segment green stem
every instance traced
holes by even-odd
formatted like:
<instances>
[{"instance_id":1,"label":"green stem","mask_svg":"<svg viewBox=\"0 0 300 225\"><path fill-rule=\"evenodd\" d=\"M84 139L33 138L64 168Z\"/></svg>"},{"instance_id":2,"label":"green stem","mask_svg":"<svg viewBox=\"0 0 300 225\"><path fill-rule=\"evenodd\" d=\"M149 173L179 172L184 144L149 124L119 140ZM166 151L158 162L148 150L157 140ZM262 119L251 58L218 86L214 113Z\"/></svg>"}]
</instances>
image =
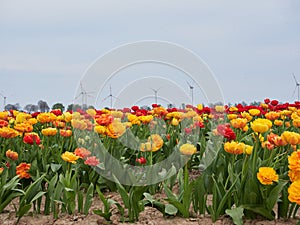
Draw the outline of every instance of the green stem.
<instances>
[{"instance_id":1,"label":"green stem","mask_svg":"<svg viewBox=\"0 0 300 225\"><path fill-rule=\"evenodd\" d=\"M188 168L188 162L187 162L184 167L184 191L187 191L189 183L189 174L188 171L189 173Z\"/></svg>"},{"instance_id":2,"label":"green stem","mask_svg":"<svg viewBox=\"0 0 300 225\"><path fill-rule=\"evenodd\" d=\"M153 153L154 152L150 151L150 157L149 164L152 165L153 165Z\"/></svg>"},{"instance_id":3,"label":"green stem","mask_svg":"<svg viewBox=\"0 0 300 225\"><path fill-rule=\"evenodd\" d=\"M292 204L289 211L288 218L292 218L291 217L296 205L297 204L293 203Z\"/></svg>"},{"instance_id":4,"label":"green stem","mask_svg":"<svg viewBox=\"0 0 300 225\"><path fill-rule=\"evenodd\" d=\"M252 159L252 171L254 175L256 171L257 161L257 154L258 148L260 143L259 136L255 134L255 144L254 149L252 155L253 156Z\"/></svg>"}]
</instances>

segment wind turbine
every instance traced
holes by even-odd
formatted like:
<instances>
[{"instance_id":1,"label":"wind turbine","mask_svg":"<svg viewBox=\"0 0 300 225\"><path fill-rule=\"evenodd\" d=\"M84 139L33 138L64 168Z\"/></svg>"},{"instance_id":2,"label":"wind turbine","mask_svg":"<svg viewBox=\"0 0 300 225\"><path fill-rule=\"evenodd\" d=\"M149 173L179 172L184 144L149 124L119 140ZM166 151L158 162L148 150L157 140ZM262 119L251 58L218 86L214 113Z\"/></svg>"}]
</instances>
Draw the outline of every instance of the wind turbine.
<instances>
[{"instance_id":1,"label":"wind turbine","mask_svg":"<svg viewBox=\"0 0 300 225\"><path fill-rule=\"evenodd\" d=\"M187 81L188 86L189 86L192 100L192 106L194 103L194 97L193 92L194 86L193 86Z\"/></svg>"},{"instance_id":2,"label":"wind turbine","mask_svg":"<svg viewBox=\"0 0 300 225\"><path fill-rule=\"evenodd\" d=\"M293 94L294 97L295 93L297 88L298 90L297 89L298 92L298 102L299 100L300 91L299 93L300 89L299 91L300 85L300 84L297 80L294 74L293 75L295 82L295 86L296 84Z\"/></svg>"},{"instance_id":3,"label":"wind turbine","mask_svg":"<svg viewBox=\"0 0 300 225\"><path fill-rule=\"evenodd\" d=\"M81 91L78 95L74 100L78 99L81 95L82 99L82 107L85 105L87 105L87 97L93 97L93 96L89 94L94 92L86 92L84 88L83 87L82 82L80 82L80 85Z\"/></svg>"},{"instance_id":4,"label":"wind turbine","mask_svg":"<svg viewBox=\"0 0 300 225\"><path fill-rule=\"evenodd\" d=\"M108 100L106 99L110 98L110 108L112 109L113 102L112 104L113 101L113 98L118 99L118 98L112 95L112 88L110 84L110 94L101 101L103 101Z\"/></svg>"},{"instance_id":5,"label":"wind turbine","mask_svg":"<svg viewBox=\"0 0 300 225\"><path fill-rule=\"evenodd\" d=\"M153 90L155 98L155 104L157 104L158 100L158 94L157 96L158 91L163 87L161 87L157 89L149 88L152 90Z\"/></svg>"},{"instance_id":6,"label":"wind turbine","mask_svg":"<svg viewBox=\"0 0 300 225\"><path fill-rule=\"evenodd\" d=\"M2 96L4 101L3 104L3 110L5 110L6 102L7 96L5 96L1 93L0 92L1 98Z\"/></svg>"}]
</instances>

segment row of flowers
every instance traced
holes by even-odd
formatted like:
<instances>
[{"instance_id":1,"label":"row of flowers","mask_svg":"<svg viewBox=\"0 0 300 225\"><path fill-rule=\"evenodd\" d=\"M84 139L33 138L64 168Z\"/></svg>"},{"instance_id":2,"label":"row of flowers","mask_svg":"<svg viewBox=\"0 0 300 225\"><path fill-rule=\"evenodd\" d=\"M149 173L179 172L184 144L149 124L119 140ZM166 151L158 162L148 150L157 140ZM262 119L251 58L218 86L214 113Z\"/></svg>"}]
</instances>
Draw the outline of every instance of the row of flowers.
<instances>
[{"instance_id":1,"label":"row of flowers","mask_svg":"<svg viewBox=\"0 0 300 225\"><path fill-rule=\"evenodd\" d=\"M56 109L46 113L35 112L31 114L17 111L8 111L0 112L0 121L1 157L0 174L8 172L11 180L16 175L21 179L33 182L40 173L49 173L49 181L55 173L67 174L72 172L78 176L79 182L89 183L94 181L88 175L94 167L102 168L102 158L98 151L99 143L94 139L94 135L115 158L128 164L140 166L151 165L165 160L177 149L182 155L191 157L188 164L189 169L201 169L205 191L204 195L215 194L212 182L216 185L223 185L224 190L237 190L232 192L234 203L229 200L227 205L240 206L245 210L256 212L248 205L248 198L239 192L239 188L255 187L264 189L263 193L270 193L284 181L276 200L284 197L281 191L287 190L287 197L290 203L300 204L300 151L298 147L300 143L300 102L280 104L277 100L266 99L258 106L251 105L217 106L210 107L200 104L195 107L188 104L185 109L167 108L154 104L149 111L135 106L121 110L105 109L100 110L92 109L62 112ZM140 140L137 146L124 146L124 142L120 141L124 137L129 138L128 131ZM215 151L215 158L207 164L209 151ZM255 178L256 185L247 181ZM266 204L257 200L254 204ZM257 199L260 194L254 193ZM213 177L220 177L216 181ZM202 164L206 165L203 171ZM217 212L225 212L225 209ZM23 185L29 184L24 181ZM81 172L79 177L77 171ZM132 144L133 139L129 139ZM269 218L269 214L264 215Z\"/></svg>"}]
</instances>

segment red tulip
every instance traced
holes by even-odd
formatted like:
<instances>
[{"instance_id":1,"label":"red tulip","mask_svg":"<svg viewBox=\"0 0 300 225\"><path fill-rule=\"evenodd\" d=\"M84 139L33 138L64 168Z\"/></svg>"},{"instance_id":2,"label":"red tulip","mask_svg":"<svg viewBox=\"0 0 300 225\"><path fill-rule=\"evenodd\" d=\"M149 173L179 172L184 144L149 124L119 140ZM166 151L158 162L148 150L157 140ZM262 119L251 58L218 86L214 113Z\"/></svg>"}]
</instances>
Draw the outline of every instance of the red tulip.
<instances>
[{"instance_id":1,"label":"red tulip","mask_svg":"<svg viewBox=\"0 0 300 225\"><path fill-rule=\"evenodd\" d=\"M141 165L146 164L146 159L143 157L139 157L141 158L137 158L136 161L137 162L141 164Z\"/></svg>"},{"instance_id":2,"label":"red tulip","mask_svg":"<svg viewBox=\"0 0 300 225\"><path fill-rule=\"evenodd\" d=\"M271 105L275 106L278 105L278 101L276 100L272 100L271 103Z\"/></svg>"},{"instance_id":3,"label":"red tulip","mask_svg":"<svg viewBox=\"0 0 300 225\"><path fill-rule=\"evenodd\" d=\"M23 142L28 144L33 145L35 142L38 146L41 142L40 137L39 138L38 134L34 133L26 133L23 138Z\"/></svg>"}]
</instances>

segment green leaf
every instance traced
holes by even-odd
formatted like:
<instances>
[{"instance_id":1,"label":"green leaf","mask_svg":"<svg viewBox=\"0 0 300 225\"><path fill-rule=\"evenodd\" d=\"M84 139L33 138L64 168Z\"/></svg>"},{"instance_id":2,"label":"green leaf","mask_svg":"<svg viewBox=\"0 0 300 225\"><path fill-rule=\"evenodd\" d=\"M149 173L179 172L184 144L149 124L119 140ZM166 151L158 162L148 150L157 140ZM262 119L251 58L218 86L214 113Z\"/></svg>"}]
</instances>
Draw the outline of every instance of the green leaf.
<instances>
[{"instance_id":1,"label":"green leaf","mask_svg":"<svg viewBox=\"0 0 300 225\"><path fill-rule=\"evenodd\" d=\"M43 196L46 192L40 192L36 194L31 201L31 203Z\"/></svg>"},{"instance_id":2,"label":"green leaf","mask_svg":"<svg viewBox=\"0 0 300 225\"><path fill-rule=\"evenodd\" d=\"M41 183L45 176L45 173L44 175L38 178L35 182L30 185L26 191L24 196L23 196L21 201L20 204L21 205L25 203L25 204L30 203L31 203L33 198L34 198L36 194L39 190L40 188L41 190Z\"/></svg>"},{"instance_id":3,"label":"green leaf","mask_svg":"<svg viewBox=\"0 0 300 225\"><path fill-rule=\"evenodd\" d=\"M16 191L18 192L13 192L5 199L3 199L5 200L1 202L0 207L0 213L2 213L2 212L7 205L14 199L25 194L22 190L22 193L21 190Z\"/></svg>"},{"instance_id":4,"label":"green leaf","mask_svg":"<svg viewBox=\"0 0 300 225\"><path fill-rule=\"evenodd\" d=\"M55 173L63 166L61 164L57 164L51 163L51 170Z\"/></svg>"},{"instance_id":5,"label":"green leaf","mask_svg":"<svg viewBox=\"0 0 300 225\"><path fill-rule=\"evenodd\" d=\"M83 210L83 193L80 189L77 194L77 198L78 208L78 212L82 212Z\"/></svg>"},{"instance_id":6,"label":"green leaf","mask_svg":"<svg viewBox=\"0 0 300 225\"><path fill-rule=\"evenodd\" d=\"M93 183L91 183L87 191L85 200L84 209L84 214L87 215L91 206L93 198L94 187Z\"/></svg>"},{"instance_id":7,"label":"green leaf","mask_svg":"<svg viewBox=\"0 0 300 225\"><path fill-rule=\"evenodd\" d=\"M106 221L110 221L110 216L111 218L112 214L111 212L104 212L100 209L98 210L93 210L94 213L98 215L103 217Z\"/></svg>"},{"instance_id":8,"label":"green leaf","mask_svg":"<svg viewBox=\"0 0 300 225\"><path fill-rule=\"evenodd\" d=\"M194 182L191 182L186 188L183 192L183 201L182 199L183 205L186 207L184 208L189 208L191 204L192 189L193 189Z\"/></svg>"},{"instance_id":9,"label":"green leaf","mask_svg":"<svg viewBox=\"0 0 300 225\"><path fill-rule=\"evenodd\" d=\"M155 200L154 199L152 195L148 193L144 192L146 193L143 193L144 196L147 201L148 201L152 204L153 204Z\"/></svg>"},{"instance_id":10,"label":"green leaf","mask_svg":"<svg viewBox=\"0 0 300 225\"><path fill-rule=\"evenodd\" d=\"M238 225L242 225L243 223L243 214L244 216L243 210L245 210L241 207L236 207L238 208L234 208L225 210L226 214L230 216L232 219L234 223L234 224Z\"/></svg>"},{"instance_id":11,"label":"green leaf","mask_svg":"<svg viewBox=\"0 0 300 225\"><path fill-rule=\"evenodd\" d=\"M70 188L65 187L64 190L68 192L74 192L74 190Z\"/></svg>"},{"instance_id":12,"label":"green leaf","mask_svg":"<svg viewBox=\"0 0 300 225\"><path fill-rule=\"evenodd\" d=\"M18 213L17 211L17 216L20 218L26 214L30 209L31 207L31 203L27 204L26 204L19 208Z\"/></svg>"},{"instance_id":13,"label":"green leaf","mask_svg":"<svg viewBox=\"0 0 300 225\"><path fill-rule=\"evenodd\" d=\"M173 199L171 200L177 201L177 199L175 195L176 194L172 194L174 193L169 189L165 183L164 182L163 187L165 192L168 198L169 199Z\"/></svg>"},{"instance_id":14,"label":"green leaf","mask_svg":"<svg viewBox=\"0 0 300 225\"><path fill-rule=\"evenodd\" d=\"M165 209L165 213L171 215L176 215L178 211L178 210L174 205L170 204L166 204Z\"/></svg>"},{"instance_id":15,"label":"green leaf","mask_svg":"<svg viewBox=\"0 0 300 225\"><path fill-rule=\"evenodd\" d=\"M243 205L240 207L244 207L243 208L251 211L265 217L266 218L270 220L274 220L275 216L273 212L274 211L267 210L266 208L262 207L259 205Z\"/></svg>"},{"instance_id":16,"label":"green leaf","mask_svg":"<svg viewBox=\"0 0 300 225\"><path fill-rule=\"evenodd\" d=\"M18 176L16 176L12 178L9 182L2 186L1 190L0 197L4 197L3 194L5 191L10 190L14 188L19 184L19 180L20 180Z\"/></svg>"},{"instance_id":17,"label":"green leaf","mask_svg":"<svg viewBox=\"0 0 300 225\"><path fill-rule=\"evenodd\" d=\"M182 215L183 217L188 218L189 216L189 209L184 206L183 204L176 200L168 199L165 200L168 201L168 202L176 207Z\"/></svg>"},{"instance_id":18,"label":"green leaf","mask_svg":"<svg viewBox=\"0 0 300 225\"><path fill-rule=\"evenodd\" d=\"M53 193L55 185L56 185L58 178L58 174L54 174L56 175L50 180L48 187L48 191L47 192Z\"/></svg>"},{"instance_id":19,"label":"green leaf","mask_svg":"<svg viewBox=\"0 0 300 225\"><path fill-rule=\"evenodd\" d=\"M267 201L266 204L268 210L273 210L273 209L275 205L278 200L280 194L283 188L287 183L288 182L279 181L277 185L273 188L268 197L266 201Z\"/></svg>"},{"instance_id":20,"label":"green leaf","mask_svg":"<svg viewBox=\"0 0 300 225\"><path fill-rule=\"evenodd\" d=\"M195 184L193 188L193 195L192 195L194 211L197 213L198 211L200 214L204 214L205 213L206 205L206 195L207 197L206 191L204 179L204 175L202 174L195 182Z\"/></svg>"},{"instance_id":21,"label":"green leaf","mask_svg":"<svg viewBox=\"0 0 300 225\"><path fill-rule=\"evenodd\" d=\"M290 201L288 199L288 195L287 186L285 186L282 191L281 194L281 200L278 204L278 217L281 218L287 218L289 209Z\"/></svg>"},{"instance_id":22,"label":"green leaf","mask_svg":"<svg viewBox=\"0 0 300 225\"><path fill-rule=\"evenodd\" d=\"M130 208L130 202L129 197L127 192L123 186L121 184L117 183L116 185L117 185L118 192L119 192L123 202L126 208Z\"/></svg>"}]
</instances>

